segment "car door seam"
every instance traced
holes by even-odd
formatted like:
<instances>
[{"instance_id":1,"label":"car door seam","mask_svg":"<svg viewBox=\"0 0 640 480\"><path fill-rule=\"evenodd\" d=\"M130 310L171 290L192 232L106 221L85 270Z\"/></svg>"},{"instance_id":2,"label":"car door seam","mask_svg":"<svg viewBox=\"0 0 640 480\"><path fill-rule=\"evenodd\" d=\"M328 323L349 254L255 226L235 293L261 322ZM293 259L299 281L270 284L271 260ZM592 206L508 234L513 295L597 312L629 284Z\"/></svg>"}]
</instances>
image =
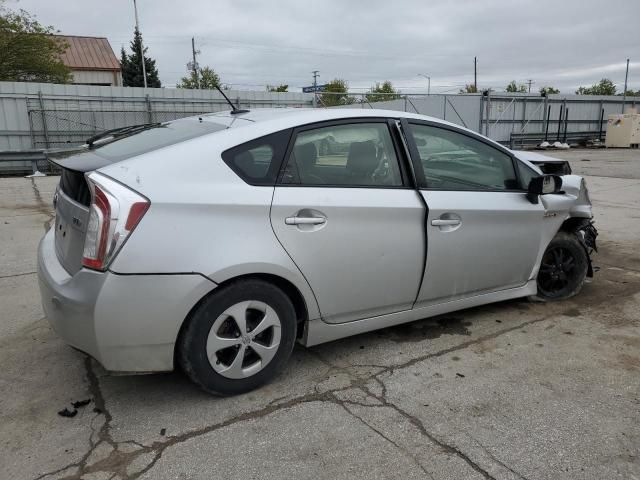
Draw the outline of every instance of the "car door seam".
<instances>
[{"instance_id":1,"label":"car door seam","mask_svg":"<svg viewBox=\"0 0 640 480\"><path fill-rule=\"evenodd\" d=\"M273 223L272 211L276 188L279 186L275 185L273 189L271 202L269 208L269 222L272 232L278 243L286 254L291 260L302 276L307 284L315 300L318 311L320 317L318 318L322 319L322 313L319 302L313 289L305 274L284 246L280 240L274 228Z\"/></svg>"},{"instance_id":2,"label":"car door seam","mask_svg":"<svg viewBox=\"0 0 640 480\"><path fill-rule=\"evenodd\" d=\"M411 309L414 308L418 300L426 274L428 246L428 224L429 208L427 203L419 189L418 182L415 170L415 166L412 160L407 137L404 133L402 126L402 122L396 121L395 123L402 145L405 159L405 163L408 163L410 171L413 177L413 189L423 207L424 212L423 223L423 251L422 272L415 297Z\"/></svg>"}]
</instances>

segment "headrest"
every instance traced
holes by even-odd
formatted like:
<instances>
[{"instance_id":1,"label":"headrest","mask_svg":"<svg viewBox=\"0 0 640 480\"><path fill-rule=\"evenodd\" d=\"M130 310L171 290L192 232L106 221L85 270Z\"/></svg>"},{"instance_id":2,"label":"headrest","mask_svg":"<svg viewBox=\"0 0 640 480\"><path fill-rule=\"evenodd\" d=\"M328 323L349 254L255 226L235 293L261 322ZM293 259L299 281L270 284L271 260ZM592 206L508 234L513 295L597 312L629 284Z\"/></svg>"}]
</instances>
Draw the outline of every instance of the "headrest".
<instances>
[{"instance_id":1,"label":"headrest","mask_svg":"<svg viewBox=\"0 0 640 480\"><path fill-rule=\"evenodd\" d=\"M309 168L315 166L317 158L317 149L313 141L305 144L299 145L294 148L294 153L297 161L299 165L305 167Z\"/></svg>"},{"instance_id":2,"label":"headrest","mask_svg":"<svg viewBox=\"0 0 640 480\"><path fill-rule=\"evenodd\" d=\"M377 166L378 162L376 156L376 148L373 141L354 142L350 146L347 162L347 167L351 173L360 174L364 174L373 172Z\"/></svg>"},{"instance_id":3,"label":"headrest","mask_svg":"<svg viewBox=\"0 0 640 480\"><path fill-rule=\"evenodd\" d=\"M256 169L255 160L253 154L249 151L245 151L235 156L235 164L246 174L252 177L256 177Z\"/></svg>"}]
</instances>

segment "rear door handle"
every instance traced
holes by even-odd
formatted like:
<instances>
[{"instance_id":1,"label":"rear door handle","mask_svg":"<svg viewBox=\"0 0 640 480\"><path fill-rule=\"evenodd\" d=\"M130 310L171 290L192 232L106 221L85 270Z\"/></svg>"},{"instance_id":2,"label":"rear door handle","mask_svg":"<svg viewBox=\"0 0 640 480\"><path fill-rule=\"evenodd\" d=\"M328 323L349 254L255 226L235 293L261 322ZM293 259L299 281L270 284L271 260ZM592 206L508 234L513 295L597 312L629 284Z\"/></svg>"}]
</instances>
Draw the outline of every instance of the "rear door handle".
<instances>
[{"instance_id":1,"label":"rear door handle","mask_svg":"<svg viewBox=\"0 0 640 480\"><path fill-rule=\"evenodd\" d=\"M289 217L285 218L285 225L320 225L326 223L326 218L322 217L297 217Z\"/></svg>"},{"instance_id":2,"label":"rear door handle","mask_svg":"<svg viewBox=\"0 0 640 480\"><path fill-rule=\"evenodd\" d=\"M434 226L456 226L461 224L461 220L457 219L435 219L430 222Z\"/></svg>"}]
</instances>

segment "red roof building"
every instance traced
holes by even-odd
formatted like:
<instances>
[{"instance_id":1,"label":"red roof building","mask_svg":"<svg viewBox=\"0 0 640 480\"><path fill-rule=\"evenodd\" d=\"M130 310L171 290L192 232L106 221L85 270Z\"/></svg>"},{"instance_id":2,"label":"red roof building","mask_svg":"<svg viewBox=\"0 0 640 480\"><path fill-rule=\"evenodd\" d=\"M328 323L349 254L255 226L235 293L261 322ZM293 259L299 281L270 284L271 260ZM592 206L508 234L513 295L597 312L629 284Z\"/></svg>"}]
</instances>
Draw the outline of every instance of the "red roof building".
<instances>
[{"instance_id":1,"label":"red roof building","mask_svg":"<svg viewBox=\"0 0 640 480\"><path fill-rule=\"evenodd\" d=\"M68 44L68 48L61 56L64 64L72 70L73 84L112 86L122 86L122 75L120 62L115 55L107 39L103 37L91 37L54 35Z\"/></svg>"}]
</instances>

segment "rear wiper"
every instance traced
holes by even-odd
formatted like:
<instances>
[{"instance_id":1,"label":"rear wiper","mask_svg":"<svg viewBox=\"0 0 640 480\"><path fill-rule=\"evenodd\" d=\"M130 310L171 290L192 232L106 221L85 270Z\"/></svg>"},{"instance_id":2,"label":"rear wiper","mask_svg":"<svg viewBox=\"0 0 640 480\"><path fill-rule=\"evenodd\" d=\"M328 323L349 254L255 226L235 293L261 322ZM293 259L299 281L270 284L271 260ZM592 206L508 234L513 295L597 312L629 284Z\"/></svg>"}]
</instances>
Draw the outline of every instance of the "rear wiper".
<instances>
[{"instance_id":1,"label":"rear wiper","mask_svg":"<svg viewBox=\"0 0 640 480\"><path fill-rule=\"evenodd\" d=\"M90 149L96 141L109 137L113 137L114 139L119 137L136 133L149 129L154 128L161 126L161 123L155 122L157 123L148 123L144 124L134 125L107 130L97 134L87 139L86 143Z\"/></svg>"}]
</instances>

